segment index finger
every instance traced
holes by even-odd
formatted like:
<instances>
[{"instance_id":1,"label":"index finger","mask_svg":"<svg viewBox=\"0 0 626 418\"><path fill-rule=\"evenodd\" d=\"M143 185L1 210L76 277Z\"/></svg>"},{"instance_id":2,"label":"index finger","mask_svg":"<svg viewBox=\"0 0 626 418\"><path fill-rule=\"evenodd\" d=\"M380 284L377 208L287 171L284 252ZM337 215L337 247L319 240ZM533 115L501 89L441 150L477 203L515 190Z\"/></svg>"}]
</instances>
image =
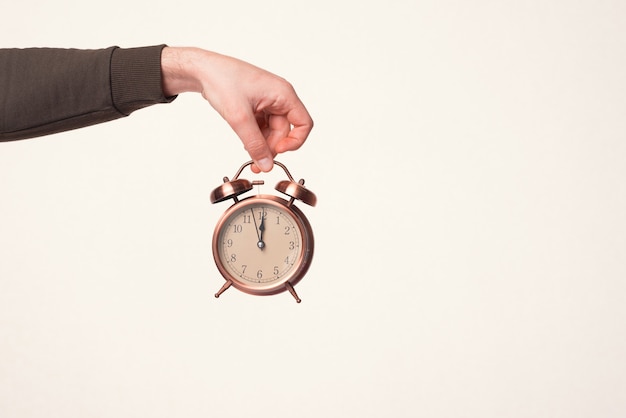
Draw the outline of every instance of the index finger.
<instances>
[{"instance_id":1,"label":"index finger","mask_svg":"<svg viewBox=\"0 0 626 418\"><path fill-rule=\"evenodd\" d=\"M266 141L258 125L255 115L248 108L240 108L238 113L229 114L225 119L243 143L245 149L253 160L256 166L263 171L271 171L273 164L273 153Z\"/></svg>"}]
</instances>

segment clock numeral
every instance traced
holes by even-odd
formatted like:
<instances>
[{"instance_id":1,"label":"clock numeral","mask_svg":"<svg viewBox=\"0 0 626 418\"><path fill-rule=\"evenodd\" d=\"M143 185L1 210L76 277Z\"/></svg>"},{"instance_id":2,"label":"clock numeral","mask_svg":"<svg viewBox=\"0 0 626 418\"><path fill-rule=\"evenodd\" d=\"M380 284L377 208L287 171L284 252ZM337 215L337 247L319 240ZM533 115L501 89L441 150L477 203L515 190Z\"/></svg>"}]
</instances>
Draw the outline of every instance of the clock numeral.
<instances>
[{"instance_id":1,"label":"clock numeral","mask_svg":"<svg viewBox=\"0 0 626 418\"><path fill-rule=\"evenodd\" d=\"M243 218L243 222L244 224L248 224L251 223L251 216L249 215L245 215L244 213Z\"/></svg>"},{"instance_id":2,"label":"clock numeral","mask_svg":"<svg viewBox=\"0 0 626 418\"><path fill-rule=\"evenodd\" d=\"M243 228L242 225L233 225L233 232L236 233L241 233Z\"/></svg>"},{"instance_id":3,"label":"clock numeral","mask_svg":"<svg viewBox=\"0 0 626 418\"><path fill-rule=\"evenodd\" d=\"M236 254L231 254L230 257L230 262L232 263L236 262Z\"/></svg>"},{"instance_id":4,"label":"clock numeral","mask_svg":"<svg viewBox=\"0 0 626 418\"><path fill-rule=\"evenodd\" d=\"M276 225L280 225L280 216L277 216L276 219Z\"/></svg>"},{"instance_id":5,"label":"clock numeral","mask_svg":"<svg viewBox=\"0 0 626 418\"><path fill-rule=\"evenodd\" d=\"M290 228L289 226L285 226L285 230L284 235L290 235Z\"/></svg>"},{"instance_id":6,"label":"clock numeral","mask_svg":"<svg viewBox=\"0 0 626 418\"><path fill-rule=\"evenodd\" d=\"M258 269L256 276L259 280L262 279L263 275L263 273L261 269L259 271Z\"/></svg>"},{"instance_id":7,"label":"clock numeral","mask_svg":"<svg viewBox=\"0 0 626 418\"><path fill-rule=\"evenodd\" d=\"M228 248L232 247L233 243L233 240L231 239L227 239L229 240L224 241L224 246L225 244Z\"/></svg>"},{"instance_id":8,"label":"clock numeral","mask_svg":"<svg viewBox=\"0 0 626 418\"><path fill-rule=\"evenodd\" d=\"M267 212L265 210L261 210L260 212L259 210L259 220L263 220L266 219L267 215Z\"/></svg>"},{"instance_id":9,"label":"clock numeral","mask_svg":"<svg viewBox=\"0 0 626 418\"><path fill-rule=\"evenodd\" d=\"M294 241L290 241L289 245L289 249L292 250L296 249L295 248L295 243Z\"/></svg>"},{"instance_id":10,"label":"clock numeral","mask_svg":"<svg viewBox=\"0 0 626 418\"><path fill-rule=\"evenodd\" d=\"M286 263L284 264L289 264L289 257L286 257L284 261Z\"/></svg>"},{"instance_id":11,"label":"clock numeral","mask_svg":"<svg viewBox=\"0 0 626 418\"><path fill-rule=\"evenodd\" d=\"M274 271L273 271L275 276L278 276L279 272L279 268L278 266L274 266Z\"/></svg>"},{"instance_id":12,"label":"clock numeral","mask_svg":"<svg viewBox=\"0 0 626 418\"><path fill-rule=\"evenodd\" d=\"M244 274L247 268L247 265L243 265L241 266L242 268L242 274Z\"/></svg>"}]
</instances>

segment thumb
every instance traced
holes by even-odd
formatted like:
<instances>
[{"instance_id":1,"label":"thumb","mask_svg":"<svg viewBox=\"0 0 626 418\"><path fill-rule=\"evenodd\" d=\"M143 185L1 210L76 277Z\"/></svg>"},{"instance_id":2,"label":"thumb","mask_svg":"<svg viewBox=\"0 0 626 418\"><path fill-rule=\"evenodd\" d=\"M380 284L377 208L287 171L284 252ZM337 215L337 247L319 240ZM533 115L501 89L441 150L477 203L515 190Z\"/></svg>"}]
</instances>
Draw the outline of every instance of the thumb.
<instances>
[{"instance_id":1,"label":"thumb","mask_svg":"<svg viewBox=\"0 0 626 418\"><path fill-rule=\"evenodd\" d=\"M227 119L228 123L243 143L244 147L257 167L264 172L269 172L273 167L273 153L261 131L253 114L251 113L240 113L238 117Z\"/></svg>"}]
</instances>

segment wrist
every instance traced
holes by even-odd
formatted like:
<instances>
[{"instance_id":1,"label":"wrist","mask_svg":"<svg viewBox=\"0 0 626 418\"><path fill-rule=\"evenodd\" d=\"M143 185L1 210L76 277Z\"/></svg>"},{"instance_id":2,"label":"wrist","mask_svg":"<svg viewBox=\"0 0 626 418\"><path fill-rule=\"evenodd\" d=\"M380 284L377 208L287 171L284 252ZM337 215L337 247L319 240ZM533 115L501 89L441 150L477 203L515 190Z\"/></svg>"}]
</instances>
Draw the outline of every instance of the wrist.
<instances>
[{"instance_id":1,"label":"wrist","mask_svg":"<svg viewBox=\"0 0 626 418\"><path fill-rule=\"evenodd\" d=\"M197 76L194 75L195 61L194 55L196 55L194 48L174 47L165 47L162 51L161 60L162 82L163 92L165 96L173 96L187 92L202 92L202 87Z\"/></svg>"}]
</instances>

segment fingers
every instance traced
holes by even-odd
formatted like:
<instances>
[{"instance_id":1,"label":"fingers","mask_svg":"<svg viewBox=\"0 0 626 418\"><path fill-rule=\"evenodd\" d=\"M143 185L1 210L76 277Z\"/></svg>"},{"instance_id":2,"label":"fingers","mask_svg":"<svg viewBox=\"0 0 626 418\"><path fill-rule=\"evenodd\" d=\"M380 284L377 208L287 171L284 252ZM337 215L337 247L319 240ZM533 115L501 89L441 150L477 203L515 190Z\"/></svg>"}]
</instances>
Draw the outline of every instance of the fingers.
<instances>
[{"instance_id":1,"label":"fingers","mask_svg":"<svg viewBox=\"0 0 626 418\"><path fill-rule=\"evenodd\" d=\"M295 127L291 130L290 134L280 139L275 145L273 149L277 153L282 153L288 151L293 151L299 149L304 143L306 139L312 128L312 122L311 125Z\"/></svg>"},{"instance_id":2,"label":"fingers","mask_svg":"<svg viewBox=\"0 0 626 418\"><path fill-rule=\"evenodd\" d=\"M272 78L271 82L266 83L274 87L267 90L257 103L257 111L256 118L270 149L274 155L284 152L298 149L304 144L313 127L313 120L302 102L301 102L291 84L280 78Z\"/></svg>"},{"instance_id":3,"label":"fingers","mask_svg":"<svg viewBox=\"0 0 626 418\"><path fill-rule=\"evenodd\" d=\"M289 124L290 128L289 132L281 140L275 144L273 150L277 153L296 150L302 146L306 140L312 129L314 124L312 119L308 112L302 103L298 100L296 104L287 114L286 118Z\"/></svg>"},{"instance_id":4,"label":"fingers","mask_svg":"<svg viewBox=\"0 0 626 418\"><path fill-rule=\"evenodd\" d=\"M276 148L277 144L284 138L289 135L290 130L291 126L287 118L281 115L270 115L268 119L268 125L265 136L269 147L273 151L274 155L277 153Z\"/></svg>"},{"instance_id":5,"label":"fingers","mask_svg":"<svg viewBox=\"0 0 626 418\"><path fill-rule=\"evenodd\" d=\"M273 157L277 154L276 147L284 137L288 135L291 126L285 117L278 115L269 115L264 112L261 115L256 115L256 121L269 148L272 152ZM259 173L261 171L256 164L251 167L255 173Z\"/></svg>"},{"instance_id":6,"label":"fingers","mask_svg":"<svg viewBox=\"0 0 626 418\"><path fill-rule=\"evenodd\" d=\"M281 114L272 114L273 109L266 109L255 114L240 107L237 113L226 114L225 118L238 136L255 164L254 170L269 172L273 167L273 159L276 154L298 149L302 146L312 129L313 121L304 106L300 104L301 107L295 109L285 115Z\"/></svg>"},{"instance_id":7,"label":"fingers","mask_svg":"<svg viewBox=\"0 0 626 418\"><path fill-rule=\"evenodd\" d=\"M223 115L226 120L242 142L246 150L254 162L257 168L265 172L271 171L273 167L273 160L274 154L267 141L259 125L260 120L249 110L247 111L242 108L238 114Z\"/></svg>"}]
</instances>

